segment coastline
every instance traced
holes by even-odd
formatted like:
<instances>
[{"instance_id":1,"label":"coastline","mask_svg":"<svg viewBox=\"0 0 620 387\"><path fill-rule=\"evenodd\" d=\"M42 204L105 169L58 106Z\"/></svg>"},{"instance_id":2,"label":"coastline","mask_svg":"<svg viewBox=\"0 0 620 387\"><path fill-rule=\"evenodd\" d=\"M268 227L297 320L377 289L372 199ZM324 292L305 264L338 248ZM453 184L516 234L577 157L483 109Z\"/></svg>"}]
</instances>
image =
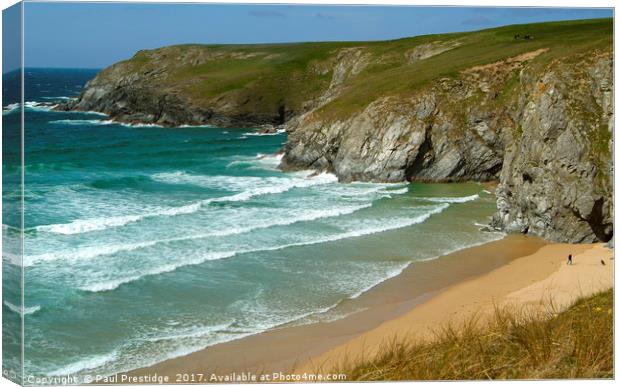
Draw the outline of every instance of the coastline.
<instances>
[{"instance_id":1,"label":"coastline","mask_svg":"<svg viewBox=\"0 0 620 387\"><path fill-rule=\"evenodd\" d=\"M404 332L401 322L419 316L420 311L451 294L459 294L458 288L470 284L484 283L489 276L507 285L497 293L484 290L482 297L491 297L491 304L508 290L514 292L551 276L565 259L564 251L570 250L575 256L591 248L595 245L551 244L539 238L520 235L508 235L502 239L457 251L432 260L413 263L400 274L378 285L354 299L347 300L338 306L342 310L353 312L338 320L313 322L305 325L289 324L247 337L211 346L195 352L146 367L119 374L120 378L102 382L122 383L122 377L168 376L170 383L179 382L177 374L193 375L202 374L207 376L212 374L225 376L232 373L244 373L261 374L330 371L337 359L350 358L349 353L354 351L367 356L371 346L368 337L379 343L391 335L393 329ZM451 304L449 308L441 311L443 316L419 321L417 325L435 326L439 322L445 321L458 310L460 305ZM540 259L540 252L550 248L554 250L552 259ZM467 303L468 308L472 309L483 300L479 300L474 303ZM194 382L205 382L214 381L201 379ZM521 276L515 275L514 270L520 271ZM457 303L463 301L457 297Z\"/></svg>"},{"instance_id":2,"label":"coastline","mask_svg":"<svg viewBox=\"0 0 620 387\"><path fill-rule=\"evenodd\" d=\"M80 383L210 383L256 381L244 375L269 375L260 382L351 381L357 371L344 378L297 379L298 374L330 375L370 359L396 340L429 341L443 326L487 320L498 309L559 312L580 298L609 288L592 299L605 298L604 330L589 321L593 313L567 317L588 329L583 360L606 358L604 375L613 375L613 340L591 340L595 337L614 339L606 324L613 321L614 252L599 242L613 241L613 97L613 17L508 25L431 37L413 36L394 41L277 43L272 45L182 44L140 50L132 57L101 69L22 68L21 83L31 87L8 95L12 103L3 108L3 119L12 132L7 153L7 182L19 183L27 171L31 189L4 195L8 204L29 208L28 254L5 260L11 277L28 265L30 298L9 291L3 305L7 320L8 366L26 375L68 376ZM552 357L559 352L556 343L576 332L571 326L547 342ZM575 357L568 357L560 377L571 377ZM447 361L444 369L471 370L470 364ZM424 350L425 369L442 369ZM28 149L24 148L24 113L30 125ZM494 348L495 333L484 335L490 343L466 348ZM25 316L34 341L23 341ZM494 359L475 377L489 378ZM18 224L20 220L8 213L6 224ZM589 348L605 348L608 352L594 355ZM19 74L7 78L18 89ZM505 359L510 370L517 355ZM45 331L44 346L35 338Z\"/></svg>"}]
</instances>

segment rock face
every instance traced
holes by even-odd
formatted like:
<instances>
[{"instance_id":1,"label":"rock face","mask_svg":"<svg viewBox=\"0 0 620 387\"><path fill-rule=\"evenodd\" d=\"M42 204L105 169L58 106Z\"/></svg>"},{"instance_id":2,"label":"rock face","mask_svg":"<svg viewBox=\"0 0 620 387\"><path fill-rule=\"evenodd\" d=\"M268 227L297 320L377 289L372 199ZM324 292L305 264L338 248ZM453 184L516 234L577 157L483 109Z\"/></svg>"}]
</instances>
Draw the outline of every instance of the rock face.
<instances>
[{"instance_id":1,"label":"rock face","mask_svg":"<svg viewBox=\"0 0 620 387\"><path fill-rule=\"evenodd\" d=\"M382 45L347 43L247 47L233 46L183 46L140 52L133 59L108 67L87 84L80 97L60 109L101 111L118 121L152 123L168 126L208 124L220 126L254 126L270 132L284 129L289 133L281 166L282 170L309 169L334 172L341 181L417 182L497 181L497 211L490 224L497 229L535 234L554 241L573 242L609 241L613 235L613 172L612 143L613 121L613 56L611 45L580 48L567 56L557 53L563 48L548 48L537 42L529 51L513 42L514 30L503 31L515 55L505 58L503 51L485 64L470 53L484 43L489 35L462 35L458 38L392 41ZM557 26L551 25L540 31L557 42ZM402 73L404 80L418 79L414 86L400 87ZM593 22L593 32L600 34L600 22ZM435 71L436 65L451 71ZM581 38L585 27L582 22L579 32Z\"/></svg>"},{"instance_id":2,"label":"rock face","mask_svg":"<svg viewBox=\"0 0 620 387\"><path fill-rule=\"evenodd\" d=\"M579 242L607 241L613 236L613 184L612 145L611 140L613 128L612 74L612 56L601 55L573 64L556 63L538 76L525 72L520 77L526 92L519 96L520 113L515 117L523 133L508 144L497 190L498 202L498 213L494 216L493 225L511 231L530 232L552 240Z\"/></svg>"},{"instance_id":3,"label":"rock face","mask_svg":"<svg viewBox=\"0 0 620 387\"><path fill-rule=\"evenodd\" d=\"M289 140L284 148L283 169L309 168L327 170L335 173L342 181L365 180L393 182L406 180L413 181L452 181L471 180L484 181L496 179L502 166L503 148L501 140L495 128L503 123L501 118L484 109L470 112L467 122L463 122L462 112L453 108L446 99L451 93L465 97L473 91L462 83L447 80L435 89L405 101L392 98L384 98L372 103L360 113L341 121L329 122L317 120L310 114L289 128Z\"/></svg>"},{"instance_id":4,"label":"rock face","mask_svg":"<svg viewBox=\"0 0 620 387\"><path fill-rule=\"evenodd\" d=\"M343 181L363 180L384 181L419 181L500 180L497 190L498 210L491 223L494 227L512 232L529 232L554 241L577 242L607 241L613 236L613 224L611 134L613 129L612 72L612 52L597 52L577 58L571 63L555 61L541 68L528 66L528 62L545 51L541 50L499 62L464 70L457 79L439 79L410 98L381 98L359 112L343 119L324 119L311 111L288 125L289 136L282 164L283 169L311 168L333 172Z\"/></svg>"}]
</instances>

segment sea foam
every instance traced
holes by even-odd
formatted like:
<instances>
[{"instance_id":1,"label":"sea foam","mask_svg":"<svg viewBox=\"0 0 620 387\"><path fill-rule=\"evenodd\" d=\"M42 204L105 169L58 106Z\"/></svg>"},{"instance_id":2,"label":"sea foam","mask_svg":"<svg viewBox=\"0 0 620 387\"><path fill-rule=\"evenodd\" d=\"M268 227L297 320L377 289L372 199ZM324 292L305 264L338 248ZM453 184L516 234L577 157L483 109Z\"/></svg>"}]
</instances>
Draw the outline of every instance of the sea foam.
<instances>
[{"instance_id":1,"label":"sea foam","mask_svg":"<svg viewBox=\"0 0 620 387\"><path fill-rule=\"evenodd\" d=\"M44 225L36 226L34 230L68 235L103 230L115 227L119 227L148 218L163 216L173 216L193 213L199 211L202 206L215 202L229 202L246 201L257 196L283 193L295 188L301 188L336 182L337 178L331 174L324 173L306 179L302 178L278 178L266 179L267 184L253 188L231 195L212 198L177 207L163 208L155 211L142 214L128 215L75 220L69 223ZM203 176L194 176L181 173L179 174L161 174L152 176L155 180L166 181L174 183L190 182L196 184L203 182L207 186L210 178ZM224 186L234 184L234 178L227 176L224 180L214 184ZM244 180L245 187L252 182L251 178L244 179L238 178L238 181Z\"/></svg>"},{"instance_id":2,"label":"sea foam","mask_svg":"<svg viewBox=\"0 0 620 387\"><path fill-rule=\"evenodd\" d=\"M24 307L23 312L21 306L17 306L5 300L3 305L6 305L8 309L15 313L22 315L28 315L33 314L40 310L42 308L38 305L30 307Z\"/></svg>"},{"instance_id":3,"label":"sea foam","mask_svg":"<svg viewBox=\"0 0 620 387\"><path fill-rule=\"evenodd\" d=\"M69 235L102 230L110 228L123 226L133 222L136 222L149 217L166 216L174 216L184 214L189 214L198 211L203 203L198 202L178 207L166 208L143 214L94 218L88 219L79 219L69 223L61 224L41 225L34 228L38 231Z\"/></svg>"},{"instance_id":4,"label":"sea foam","mask_svg":"<svg viewBox=\"0 0 620 387\"><path fill-rule=\"evenodd\" d=\"M13 112L18 110L20 106L20 103L14 103L3 107L3 115L12 113Z\"/></svg>"},{"instance_id":5,"label":"sea foam","mask_svg":"<svg viewBox=\"0 0 620 387\"><path fill-rule=\"evenodd\" d=\"M279 129L273 132L264 133L256 131L254 132L248 132L242 133L246 136L271 136L281 134L286 132L286 130L284 129Z\"/></svg>"},{"instance_id":6,"label":"sea foam","mask_svg":"<svg viewBox=\"0 0 620 387\"><path fill-rule=\"evenodd\" d=\"M405 227L424 222L433 215L441 212L447 208L450 204L442 204L421 215L405 218L393 219L383 224L364 228L356 226L352 227L354 229L340 233L309 240L278 245L261 247L252 249L243 249L234 251L214 252L189 259L149 269L137 275L124 278L116 278L112 280L86 285L79 288L83 290L92 292L111 291L123 284L130 283L148 276L156 275L171 272L181 267L200 264L210 260L216 260L226 258L230 258L240 254L280 250L293 247L303 246L336 241L344 239L363 236L392 230Z\"/></svg>"},{"instance_id":7,"label":"sea foam","mask_svg":"<svg viewBox=\"0 0 620 387\"><path fill-rule=\"evenodd\" d=\"M117 351L112 351L112 352L83 359L67 365L61 368L49 371L46 373L50 376L59 376L72 375L78 373L82 371L94 369L104 366L104 365L113 361L117 358Z\"/></svg>"},{"instance_id":8,"label":"sea foam","mask_svg":"<svg viewBox=\"0 0 620 387\"><path fill-rule=\"evenodd\" d=\"M37 263L47 261L65 260L69 262L74 261L92 259L97 257L111 255L123 252L127 252L154 246L158 244L203 239L211 237L218 237L236 235L270 227L290 225L299 222L310 221L349 214L371 206L371 204L353 206L344 208L321 210L310 210L299 216L288 216L285 218L261 222L255 225L246 227L239 227L199 234L180 237L125 244L83 247L73 251L64 251L27 256L24 259L24 266L31 266ZM219 259L229 257L229 251L221 256L217 255L203 260ZM167 267L162 267L163 272L168 271Z\"/></svg>"},{"instance_id":9,"label":"sea foam","mask_svg":"<svg viewBox=\"0 0 620 387\"><path fill-rule=\"evenodd\" d=\"M284 155L283 153L268 155L259 153L254 157L235 157L234 160L227 164L226 168L242 167L246 167L252 170L257 170L278 171L278 167ZM242 136L246 138L246 136Z\"/></svg>"},{"instance_id":10,"label":"sea foam","mask_svg":"<svg viewBox=\"0 0 620 387\"><path fill-rule=\"evenodd\" d=\"M118 121L111 119L63 119L59 120L53 120L48 122L52 124L71 125L115 125L127 127L137 128L150 127L163 128L163 126L158 124L150 123L127 123ZM98 114L104 116L108 116L104 113L92 112L88 111L88 112L75 111L75 112L91 114Z\"/></svg>"},{"instance_id":11,"label":"sea foam","mask_svg":"<svg viewBox=\"0 0 620 387\"><path fill-rule=\"evenodd\" d=\"M59 105L45 102L30 101L26 101L23 108L32 111L50 111ZM15 112L20 111L20 103L14 103L3 107L3 115L10 114Z\"/></svg>"},{"instance_id":12,"label":"sea foam","mask_svg":"<svg viewBox=\"0 0 620 387\"><path fill-rule=\"evenodd\" d=\"M480 196L477 194L472 195L463 197L419 197L415 199L433 202L446 203L463 203L479 199Z\"/></svg>"},{"instance_id":13,"label":"sea foam","mask_svg":"<svg viewBox=\"0 0 620 387\"><path fill-rule=\"evenodd\" d=\"M117 123L112 120L89 119L61 119L59 120L53 120L48 122L52 124L69 125L112 125Z\"/></svg>"}]
</instances>

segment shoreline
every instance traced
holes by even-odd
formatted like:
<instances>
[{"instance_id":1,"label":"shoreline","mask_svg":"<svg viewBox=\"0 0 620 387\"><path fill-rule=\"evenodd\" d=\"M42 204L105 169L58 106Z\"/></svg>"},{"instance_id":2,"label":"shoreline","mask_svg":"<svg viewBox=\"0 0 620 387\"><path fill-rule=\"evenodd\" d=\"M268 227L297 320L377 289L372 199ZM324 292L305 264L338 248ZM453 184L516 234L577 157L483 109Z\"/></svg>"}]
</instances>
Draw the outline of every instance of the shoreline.
<instances>
[{"instance_id":1,"label":"shoreline","mask_svg":"<svg viewBox=\"0 0 620 387\"><path fill-rule=\"evenodd\" d=\"M323 372L357 363L378 354L391 341L408 340L431 341L439 329L449 326L458 326L474 317L481 321L493 316L495 310L504 308L530 311L535 313L546 312L556 313L564 310L579 299L614 287L614 264L613 251L602 243L577 245L576 244L546 244L533 254L521 257L484 275L464 281L441 292L426 302L413 308L405 314L361 335L316 357L296 368L294 372ZM566 258L569 253L573 254L573 265L566 265Z\"/></svg>"},{"instance_id":2,"label":"shoreline","mask_svg":"<svg viewBox=\"0 0 620 387\"><path fill-rule=\"evenodd\" d=\"M403 317L452 288L476 280L504 267L516 260L534 254L549 243L539 238L522 235L507 235L502 239L452 252L432 260L413 262L398 275L389 279L370 289L357 298L344 300L338 307L345 316L332 321L313 322L303 325L288 324L242 338L214 345L192 353L163 361L154 365L117 374L122 377L168 376L171 383L180 382L174 379L179 374L207 374L246 373L261 374L297 371L312 372L310 364L315 364L316 360L344 346L390 322ZM544 265L533 278L542 279L551 274L556 267ZM580 251L590 245L569 245ZM120 378L111 378L112 383L120 382ZM210 380L195 381L204 383Z\"/></svg>"}]
</instances>

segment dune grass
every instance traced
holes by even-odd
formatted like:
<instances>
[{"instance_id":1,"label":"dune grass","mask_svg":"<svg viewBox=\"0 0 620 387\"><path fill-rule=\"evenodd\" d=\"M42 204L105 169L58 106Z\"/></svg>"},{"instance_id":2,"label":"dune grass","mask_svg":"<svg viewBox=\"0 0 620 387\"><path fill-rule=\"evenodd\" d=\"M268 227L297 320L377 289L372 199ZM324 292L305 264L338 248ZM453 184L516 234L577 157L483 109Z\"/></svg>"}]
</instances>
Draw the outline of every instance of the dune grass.
<instances>
[{"instance_id":1,"label":"dune grass","mask_svg":"<svg viewBox=\"0 0 620 387\"><path fill-rule=\"evenodd\" d=\"M438 330L434 339L426 342L393 342L386 346L380 355L374 359L340 366L335 372L348 374L348 380L369 381L412 380L473 380L496 379L553 379L576 378L613 378L613 290L603 292L580 300L561 313L555 313L551 310L542 314L522 311L499 310L485 323L473 318L458 329L448 327Z\"/></svg>"}]
</instances>

